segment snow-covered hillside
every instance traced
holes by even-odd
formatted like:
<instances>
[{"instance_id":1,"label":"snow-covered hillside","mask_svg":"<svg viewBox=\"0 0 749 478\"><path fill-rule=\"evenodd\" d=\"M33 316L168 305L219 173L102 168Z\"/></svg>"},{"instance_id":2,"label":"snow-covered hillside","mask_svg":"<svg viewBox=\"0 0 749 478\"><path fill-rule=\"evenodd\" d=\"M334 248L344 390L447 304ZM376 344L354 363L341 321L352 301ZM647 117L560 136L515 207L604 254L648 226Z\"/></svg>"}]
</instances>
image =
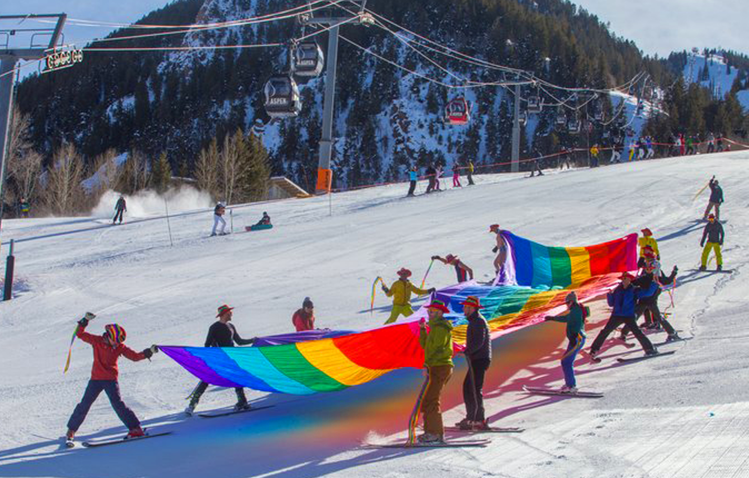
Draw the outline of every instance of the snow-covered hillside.
<instances>
[{"instance_id":1,"label":"snow-covered hillside","mask_svg":"<svg viewBox=\"0 0 749 478\"><path fill-rule=\"evenodd\" d=\"M171 218L172 248L166 220L150 217L112 228L96 218L4 220L3 240L16 239L16 298L0 304L0 417L0 476L109 477L391 476L626 477L728 477L749 474L747 425L749 414L746 302L748 251L746 241L748 185L744 178L749 153L735 152L568 171L528 179L521 175L478 176L476 186L406 199L404 184L320 197L238 207L232 211L235 232L257 221L266 210L276 224L274 230L208 238L213 215L209 209L183 212ZM485 391L490 422L526 428L522 434L493 436L487 448L467 450L358 450L358 444L372 435L402 437L422 379L418 370L401 370L343 392L300 397L247 392L255 404L273 404L271 409L220 419L185 418L181 413L197 380L161 353L151 363L120 361L122 398L152 431L173 430L170 436L106 448L61 450L59 439L90 375L91 348L76 340L69 373L61 374L75 322L87 309L99 315L89 328L98 334L106 323L118 322L128 331L127 343L138 351L152 344L201 345L219 304L235 306L234 324L244 337L292 332L291 315L307 295L315 302L318 326L354 331L382 325L389 311L388 300L378 296L373 316L368 312L372 280L379 274L389 283L400 266L410 267L420 281L433 254L456 253L484 279L492 274L493 244L486 227L493 223L546 245L590 245L650 227L659 240L664 269L677 264L681 271L672 322L689 341L662 346L676 355L619 367L614 357L639 354L610 342L602 363L594 366L583 356L577 362L579 386L607 394L603 399L591 401L528 396L520 391L523 384L561 386L558 362L566 344L563 325L549 323L531 327L497 340ZM692 200L713 173L720 179L727 199L720 216L727 220L724 258L732 274L696 273L706 194ZM78 433L82 439L121 435L125 430L102 395ZM466 369L460 361L443 400L447 424L459 420L464 412L459 392ZM200 403L201 411L233 405L234 392L211 388ZM429 286L443 287L454 283L454 272L436 264L429 275ZM609 316L606 306L598 300L588 328L589 341Z\"/></svg>"},{"instance_id":2,"label":"snow-covered hillside","mask_svg":"<svg viewBox=\"0 0 749 478\"><path fill-rule=\"evenodd\" d=\"M728 67L726 59L722 55L712 54L706 56L702 54L691 52L687 57L687 62L684 67L683 74L687 84L694 83L698 83L702 86L709 89L716 98L723 98L730 92L734 82L739 72L736 68Z\"/></svg>"}]
</instances>

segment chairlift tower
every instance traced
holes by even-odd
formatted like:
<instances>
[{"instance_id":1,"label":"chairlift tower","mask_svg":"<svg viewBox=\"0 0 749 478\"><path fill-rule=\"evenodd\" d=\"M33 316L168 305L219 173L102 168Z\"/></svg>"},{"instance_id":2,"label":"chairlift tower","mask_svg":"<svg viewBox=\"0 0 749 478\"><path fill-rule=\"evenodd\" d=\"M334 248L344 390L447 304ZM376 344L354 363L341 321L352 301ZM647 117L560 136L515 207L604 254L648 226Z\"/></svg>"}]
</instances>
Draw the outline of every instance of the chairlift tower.
<instances>
[{"instance_id":1,"label":"chairlift tower","mask_svg":"<svg viewBox=\"0 0 749 478\"><path fill-rule=\"evenodd\" d=\"M66 13L54 14L0 15L0 38L5 37L4 44L0 43L0 228L2 224L4 198L4 188L6 164L10 157L10 130L14 89L18 62L22 60L40 60L49 56L50 51L54 51L62 32L67 17ZM51 28L28 28L21 24L30 19L56 19L57 23ZM11 48L10 39L20 33L31 34L29 48ZM34 44L37 36L50 37L49 41L46 45ZM13 24L11 28L1 26ZM74 61L69 59L65 61Z\"/></svg>"}]
</instances>

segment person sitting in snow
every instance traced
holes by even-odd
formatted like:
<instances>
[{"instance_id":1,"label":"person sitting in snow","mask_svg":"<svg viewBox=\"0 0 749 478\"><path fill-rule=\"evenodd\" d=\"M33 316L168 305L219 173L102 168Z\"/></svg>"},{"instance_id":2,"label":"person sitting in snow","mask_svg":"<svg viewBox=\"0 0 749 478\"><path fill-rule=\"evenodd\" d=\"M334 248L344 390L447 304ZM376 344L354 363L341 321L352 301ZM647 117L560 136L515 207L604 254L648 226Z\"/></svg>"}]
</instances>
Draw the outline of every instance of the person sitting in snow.
<instances>
[{"instance_id":1,"label":"person sitting in snow","mask_svg":"<svg viewBox=\"0 0 749 478\"><path fill-rule=\"evenodd\" d=\"M313 303L309 297L305 297L301 308L294 313L292 318L292 322L296 329L296 332L301 332L315 329L315 324L314 307Z\"/></svg>"},{"instance_id":2,"label":"person sitting in snow","mask_svg":"<svg viewBox=\"0 0 749 478\"><path fill-rule=\"evenodd\" d=\"M411 293L421 295L432 294L437 290L433 288L426 290L418 288L414 284L410 282L408 278L412 275L411 271L405 268L401 268L397 273L399 279L392 284L390 288L384 285L382 287L383 292L389 297L393 297L393 305L389 319L384 324L389 324L395 322L400 315L407 317L413 314L413 310L410 305Z\"/></svg>"},{"instance_id":3,"label":"person sitting in snow","mask_svg":"<svg viewBox=\"0 0 749 478\"><path fill-rule=\"evenodd\" d=\"M447 265L453 266L456 272L458 283L464 282L468 280L473 280L473 273L472 269L462 262L458 257L451 254L448 254L444 259L438 255L432 256L432 260L437 260Z\"/></svg>"},{"instance_id":4,"label":"person sitting in snow","mask_svg":"<svg viewBox=\"0 0 749 478\"><path fill-rule=\"evenodd\" d=\"M263 215L256 225L271 225L271 219L267 212L263 212Z\"/></svg>"},{"instance_id":5,"label":"person sitting in snow","mask_svg":"<svg viewBox=\"0 0 749 478\"><path fill-rule=\"evenodd\" d=\"M78 338L92 346L94 359L90 380L81 401L75 408L67 424L66 440L72 441L77 431L85 419L91 407L102 391L106 393L112 406L120 419L129 430L126 438L135 438L145 436L140 423L132 410L125 405L121 398L118 380L118 367L117 363L120 356L124 356L128 359L135 362L150 358L154 353L158 352L158 348L155 344L141 352L136 352L125 345L126 331L118 324L110 324L105 326L105 331L101 336L90 334L85 331L90 321L95 318L95 314L87 313L85 317L79 320L76 332Z\"/></svg>"},{"instance_id":6,"label":"person sitting in snow","mask_svg":"<svg viewBox=\"0 0 749 478\"><path fill-rule=\"evenodd\" d=\"M220 235L225 235L226 220L222 217L225 213L225 207L223 203L218 202L214 209L214 223L211 235L212 237L217 235L217 228L220 223L220 230L218 233Z\"/></svg>"}]
</instances>

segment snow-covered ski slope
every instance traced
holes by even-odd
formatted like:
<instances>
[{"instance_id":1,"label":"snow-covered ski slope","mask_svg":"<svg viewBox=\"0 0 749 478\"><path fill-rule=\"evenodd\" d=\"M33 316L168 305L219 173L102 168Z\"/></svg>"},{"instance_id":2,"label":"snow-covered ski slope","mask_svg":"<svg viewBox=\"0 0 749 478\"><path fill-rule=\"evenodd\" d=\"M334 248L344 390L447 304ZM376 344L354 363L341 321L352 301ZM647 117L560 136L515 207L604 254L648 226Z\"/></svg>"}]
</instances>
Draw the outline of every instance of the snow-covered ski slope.
<instances>
[{"instance_id":1,"label":"snow-covered ski slope","mask_svg":"<svg viewBox=\"0 0 749 478\"><path fill-rule=\"evenodd\" d=\"M235 231L258 220L264 210L274 218L274 230L210 238L211 210L172 217L173 247L164 220L142 221L115 227L99 227L107 221L65 219L5 220L3 240L16 239L18 293L12 302L0 303L0 477L183 477L316 476L689 477L736 477L749 475L749 412L747 292L748 152L736 152L567 171L530 179L520 175L478 176L476 186L405 200L405 184L333 195L331 217L327 197L285 201L234 209ZM545 323L499 339L485 390L488 417L495 426L522 426L523 434L491 435L492 444L484 449L357 450L360 440L391 440L402 436L421 381L419 370L396 371L368 384L337 393L300 397L247 392L255 404L276 405L267 410L215 419L185 418L181 413L196 380L161 353L151 363L120 361L122 398L153 432L174 431L167 437L98 449L60 450L59 439L90 375L91 348L76 340L71 369L64 377L62 371L75 320L88 310L100 315L89 328L96 333L115 320L128 330L127 344L138 350L156 344L201 345L219 304L235 306L234 324L244 337L291 332L291 315L306 295L314 299L319 327L362 330L383 323L389 310L387 298L378 295L373 316L368 312L372 280L380 274L389 283L400 266L410 267L420 282L432 254L456 253L484 279L492 270L492 240L487 225L494 223L542 243L571 246L597 243L650 227L658 238L665 270L677 263L682 272L672 321L681 334L694 339L662 346L676 355L624 366L614 358L640 354L609 341L602 363L593 365L583 356L577 362L579 387L605 393L605 397L594 401L526 395L521 386L562 386L559 359L566 344L563 324ZM694 273L700 254L701 217L708 195L692 198L714 173L725 190L726 266L733 274ZM78 433L81 440L124 434L124 429L102 394ZM459 361L443 401L446 425L458 421L464 412L459 393L466 367ZM210 388L197 411L226 408L234 404L234 391ZM438 287L454 283L454 271L435 263L427 285ZM600 300L592 304L588 343L608 316Z\"/></svg>"}]
</instances>

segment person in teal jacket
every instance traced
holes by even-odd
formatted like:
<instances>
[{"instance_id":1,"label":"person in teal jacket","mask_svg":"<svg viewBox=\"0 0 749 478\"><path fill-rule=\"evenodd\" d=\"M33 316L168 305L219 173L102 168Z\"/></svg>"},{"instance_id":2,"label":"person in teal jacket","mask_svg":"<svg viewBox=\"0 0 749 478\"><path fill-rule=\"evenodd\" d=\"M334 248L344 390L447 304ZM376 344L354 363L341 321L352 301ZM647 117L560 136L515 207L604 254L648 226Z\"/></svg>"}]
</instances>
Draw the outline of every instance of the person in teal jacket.
<instances>
[{"instance_id":1,"label":"person in teal jacket","mask_svg":"<svg viewBox=\"0 0 749 478\"><path fill-rule=\"evenodd\" d=\"M424 351L424 366L427 372L427 385L424 389L421 401L421 412L423 416L425 433L417 438L420 443L432 443L444 441L444 429L441 411L440 397L443 389L452 374L453 368L453 353L452 324L443 316L450 311L441 300L434 300L427 308L429 316L428 324L424 319L421 319L419 341Z\"/></svg>"},{"instance_id":2,"label":"person in teal jacket","mask_svg":"<svg viewBox=\"0 0 749 478\"><path fill-rule=\"evenodd\" d=\"M575 291L568 293L565 300L568 310L566 314L558 316L547 316L544 320L562 322L566 323L566 335L569 341L567 349L561 361L561 365L564 373L565 385L562 389L562 392L573 393L577 391L576 382L574 371L574 362L577 355L584 346L586 337L585 330L585 320L589 316L590 312L589 308L581 305L578 301Z\"/></svg>"}]
</instances>

